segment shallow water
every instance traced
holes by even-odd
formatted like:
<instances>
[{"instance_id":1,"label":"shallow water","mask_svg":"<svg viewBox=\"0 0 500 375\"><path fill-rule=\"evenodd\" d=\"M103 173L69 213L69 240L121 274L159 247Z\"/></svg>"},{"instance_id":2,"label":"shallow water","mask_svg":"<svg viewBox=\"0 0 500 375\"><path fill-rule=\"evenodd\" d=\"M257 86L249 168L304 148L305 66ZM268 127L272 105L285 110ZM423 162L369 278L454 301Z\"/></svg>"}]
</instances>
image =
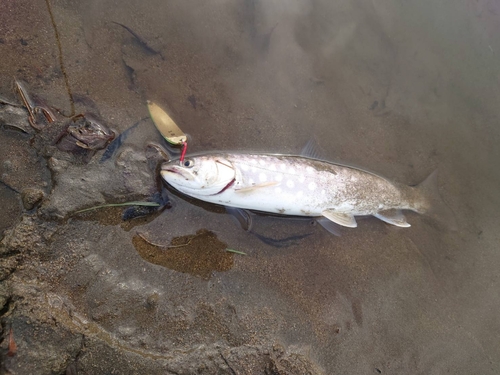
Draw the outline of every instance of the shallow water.
<instances>
[{"instance_id":1,"label":"shallow water","mask_svg":"<svg viewBox=\"0 0 500 375\"><path fill-rule=\"evenodd\" d=\"M70 216L75 210L102 203L145 198L155 190L155 178L144 155L147 142L162 142L150 120L139 125L112 159L99 165L103 150L87 165L62 166L53 176L30 145L29 136L0 128L1 181L0 206L4 208L0 229L18 228L6 246L19 249L17 268L6 281L11 295L24 297L25 304L9 304L18 313L2 316L3 327L14 327L20 355L5 358L6 368L28 371L28 358L48 358L37 373L48 373L76 365L78 373L137 372L208 373L358 373L498 373L500 342L498 252L500 161L500 57L500 8L494 0L460 1L454 3L378 1L260 1L153 1L116 3L108 1L49 3L61 44L63 75L54 29L46 4L21 1L6 4L0 15L0 97L19 101L11 88L13 75L27 82L31 91L68 115L71 111L66 74L76 110L97 112L120 133L147 115L146 99L166 107L181 128L192 136L189 151L238 150L296 153L314 136L330 160L361 166L399 182L414 186L438 167L441 195L456 215L457 231L416 214L407 214L412 228L393 228L373 218L360 219L358 229L343 229L339 238L306 221L258 216L254 231L265 237L282 239L311 234L279 248L262 242L255 235L243 231L222 210L169 194L174 206L152 220L145 220L129 229L116 220L86 219ZM192 238L201 228L213 232L206 254L185 259L188 248L166 255L157 247L138 246L137 232L153 243L168 246L176 238ZM19 193L28 187L43 190L49 202L38 211L23 212ZM63 328L31 340L27 319L45 327L52 318ZM23 246L23 227L40 232L40 247ZM48 314L32 316L28 306L41 306ZM61 341L61 347L45 348L49 340ZM247 254L224 253L225 247ZM137 38L114 21L130 27ZM63 217L46 219L56 211Z\"/></svg>"}]
</instances>

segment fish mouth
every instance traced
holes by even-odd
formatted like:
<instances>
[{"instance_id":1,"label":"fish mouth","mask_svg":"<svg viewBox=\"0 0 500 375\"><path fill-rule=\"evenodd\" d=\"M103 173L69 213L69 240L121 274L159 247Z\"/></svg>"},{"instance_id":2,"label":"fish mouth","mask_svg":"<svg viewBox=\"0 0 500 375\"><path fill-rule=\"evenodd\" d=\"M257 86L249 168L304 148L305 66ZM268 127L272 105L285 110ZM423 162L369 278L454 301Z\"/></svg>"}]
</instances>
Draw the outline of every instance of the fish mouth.
<instances>
[{"instance_id":1,"label":"fish mouth","mask_svg":"<svg viewBox=\"0 0 500 375\"><path fill-rule=\"evenodd\" d=\"M180 176L186 180L193 180L193 176L189 173L185 173L183 169L175 166L166 166L161 168L160 174L161 174L163 178L165 178L170 175L174 175Z\"/></svg>"}]
</instances>

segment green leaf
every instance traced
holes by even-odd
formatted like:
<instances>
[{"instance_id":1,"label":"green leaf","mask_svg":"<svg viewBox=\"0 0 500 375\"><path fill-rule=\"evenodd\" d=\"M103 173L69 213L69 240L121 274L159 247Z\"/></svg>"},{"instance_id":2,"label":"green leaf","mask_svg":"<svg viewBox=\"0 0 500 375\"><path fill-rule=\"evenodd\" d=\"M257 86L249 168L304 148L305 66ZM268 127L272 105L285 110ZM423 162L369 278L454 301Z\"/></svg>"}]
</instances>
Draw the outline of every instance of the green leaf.
<instances>
[{"instance_id":1,"label":"green leaf","mask_svg":"<svg viewBox=\"0 0 500 375\"><path fill-rule=\"evenodd\" d=\"M226 248L226 251L229 252L242 255L247 255L247 254L241 251L236 250L228 248Z\"/></svg>"},{"instance_id":2,"label":"green leaf","mask_svg":"<svg viewBox=\"0 0 500 375\"><path fill-rule=\"evenodd\" d=\"M92 207L81 210L75 212L75 214L97 209L111 207L133 206L142 206L157 207L161 205L159 203L153 202L136 201L132 201L130 202L111 204L106 204Z\"/></svg>"}]
</instances>

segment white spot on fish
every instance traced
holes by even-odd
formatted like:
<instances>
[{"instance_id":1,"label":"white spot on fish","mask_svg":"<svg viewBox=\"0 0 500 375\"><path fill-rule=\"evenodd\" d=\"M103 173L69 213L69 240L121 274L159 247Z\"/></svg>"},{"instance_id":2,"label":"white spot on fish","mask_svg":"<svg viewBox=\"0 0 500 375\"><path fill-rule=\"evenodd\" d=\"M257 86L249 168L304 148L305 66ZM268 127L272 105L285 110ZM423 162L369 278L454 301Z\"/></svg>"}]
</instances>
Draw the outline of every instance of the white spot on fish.
<instances>
[{"instance_id":1,"label":"white spot on fish","mask_svg":"<svg viewBox=\"0 0 500 375\"><path fill-rule=\"evenodd\" d=\"M295 184L293 180L289 179L286 183L287 187L291 189L292 188L296 185Z\"/></svg>"},{"instance_id":2,"label":"white spot on fish","mask_svg":"<svg viewBox=\"0 0 500 375\"><path fill-rule=\"evenodd\" d=\"M288 170L288 173L293 174L295 173L295 169L292 167L291 166Z\"/></svg>"},{"instance_id":3,"label":"white spot on fish","mask_svg":"<svg viewBox=\"0 0 500 375\"><path fill-rule=\"evenodd\" d=\"M323 189L322 191L321 189L321 195L325 195L326 193L327 192Z\"/></svg>"},{"instance_id":4,"label":"white spot on fish","mask_svg":"<svg viewBox=\"0 0 500 375\"><path fill-rule=\"evenodd\" d=\"M255 168L257 167L252 167L251 170L254 174L255 173L257 169Z\"/></svg>"},{"instance_id":5,"label":"white spot on fish","mask_svg":"<svg viewBox=\"0 0 500 375\"><path fill-rule=\"evenodd\" d=\"M283 177L283 175L281 174L276 174L274 179L279 182L282 181Z\"/></svg>"},{"instance_id":6,"label":"white spot on fish","mask_svg":"<svg viewBox=\"0 0 500 375\"><path fill-rule=\"evenodd\" d=\"M302 183L305 181L305 176L304 175L300 175L299 178L299 182Z\"/></svg>"},{"instance_id":7,"label":"white spot on fish","mask_svg":"<svg viewBox=\"0 0 500 375\"><path fill-rule=\"evenodd\" d=\"M309 166L307 166L306 169L307 173L308 173L310 174L314 172L314 168L313 168Z\"/></svg>"},{"instance_id":8,"label":"white spot on fish","mask_svg":"<svg viewBox=\"0 0 500 375\"><path fill-rule=\"evenodd\" d=\"M276 187L274 190L274 191L276 194L280 194L282 191L283 190L279 187Z\"/></svg>"},{"instance_id":9,"label":"white spot on fish","mask_svg":"<svg viewBox=\"0 0 500 375\"><path fill-rule=\"evenodd\" d=\"M249 177L248 182L250 185L254 185L255 183L254 179L250 178Z\"/></svg>"},{"instance_id":10,"label":"white spot on fish","mask_svg":"<svg viewBox=\"0 0 500 375\"><path fill-rule=\"evenodd\" d=\"M309 190L313 191L315 190L317 186L315 182L310 182L308 186Z\"/></svg>"},{"instance_id":11,"label":"white spot on fish","mask_svg":"<svg viewBox=\"0 0 500 375\"><path fill-rule=\"evenodd\" d=\"M298 191L296 194L297 199L298 198L301 198L303 196L303 192L302 191Z\"/></svg>"},{"instance_id":12,"label":"white spot on fish","mask_svg":"<svg viewBox=\"0 0 500 375\"><path fill-rule=\"evenodd\" d=\"M276 166L273 164L271 164L268 166L269 170L274 171L276 171Z\"/></svg>"},{"instance_id":13,"label":"white spot on fish","mask_svg":"<svg viewBox=\"0 0 500 375\"><path fill-rule=\"evenodd\" d=\"M257 165L257 160L255 159L251 159L250 162L255 165L256 163Z\"/></svg>"},{"instance_id":14,"label":"white spot on fish","mask_svg":"<svg viewBox=\"0 0 500 375\"><path fill-rule=\"evenodd\" d=\"M241 167L243 171L248 171L249 167L245 164L242 164Z\"/></svg>"},{"instance_id":15,"label":"white spot on fish","mask_svg":"<svg viewBox=\"0 0 500 375\"><path fill-rule=\"evenodd\" d=\"M283 163L284 164L280 164L280 169L283 171L287 170L286 169L286 165Z\"/></svg>"},{"instance_id":16,"label":"white spot on fish","mask_svg":"<svg viewBox=\"0 0 500 375\"><path fill-rule=\"evenodd\" d=\"M267 181L267 175L264 173L260 173L259 176L259 180L260 182L264 182Z\"/></svg>"},{"instance_id":17,"label":"white spot on fish","mask_svg":"<svg viewBox=\"0 0 500 375\"><path fill-rule=\"evenodd\" d=\"M265 161L261 159L259 160L259 164L263 166L264 164L265 166Z\"/></svg>"}]
</instances>

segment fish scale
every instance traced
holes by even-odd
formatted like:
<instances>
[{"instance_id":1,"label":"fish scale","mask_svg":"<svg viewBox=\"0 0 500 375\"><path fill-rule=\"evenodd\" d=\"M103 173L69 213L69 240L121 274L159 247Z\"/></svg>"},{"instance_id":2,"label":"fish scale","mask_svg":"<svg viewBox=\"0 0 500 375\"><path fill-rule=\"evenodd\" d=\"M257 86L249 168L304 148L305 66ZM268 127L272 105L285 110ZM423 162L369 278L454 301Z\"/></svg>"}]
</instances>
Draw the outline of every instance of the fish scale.
<instances>
[{"instance_id":1,"label":"fish scale","mask_svg":"<svg viewBox=\"0 0 500 375\"><path fill-rule=\"evenodd\" d=\"M367 215L375 213L382 209L397 208L410 208L409 203L402 200L401 190L407 190L405 186L397 186L382 178L369 173L320 161L300 157L257 155L250 155L245 158L241 158L236 155L226 155L225 158L233 164L237 173L236 182L233 189L224 191L219 198L219 203L233 205L238 207L291 215L314 216L321 216L324 210L331 209L356 215ZM238 189L248 189L248 194L242 196Z\"/></svg>"}]
</instances>

